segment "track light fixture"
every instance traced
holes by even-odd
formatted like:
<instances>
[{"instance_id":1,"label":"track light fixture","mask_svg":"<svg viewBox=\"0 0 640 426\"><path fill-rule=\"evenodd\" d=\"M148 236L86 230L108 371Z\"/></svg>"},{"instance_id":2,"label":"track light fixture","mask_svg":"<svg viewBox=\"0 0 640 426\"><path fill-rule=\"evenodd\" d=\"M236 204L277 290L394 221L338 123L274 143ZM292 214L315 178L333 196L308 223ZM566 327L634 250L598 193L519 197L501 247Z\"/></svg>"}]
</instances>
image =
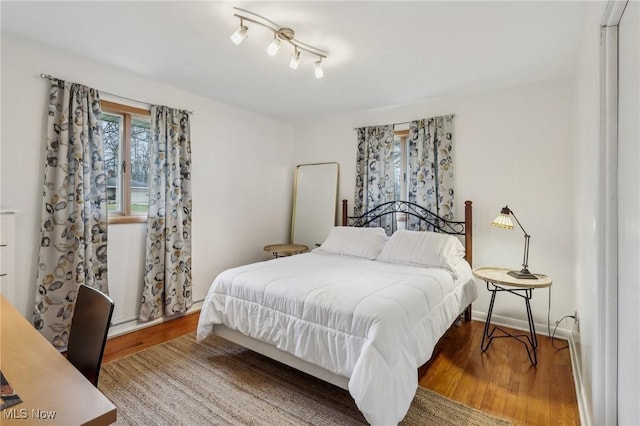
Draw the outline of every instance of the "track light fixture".
<instances>
[{"instance_id":1,"label":"track light fixture","mask_svg":"<svg viewBox=\"0 0 640 426\"><path fill-rule=\"evenodd\" d=\"M295 34L294 29L283 27L261 16L250 11L234 7L235 12L234 16L240 19L240 27L231 35L231 39L234 44L239 45L247 37L248 27L244 25L245 21L259 25L272 31L274 36L273 40L267 48L267 52L270 56L274 56L279 52L283 40L294 47L294 51L289 64L290 68L297 69L300 61L301 51L314 55L318 58L315 61L315 78L322 78L324 75L322 64L322 60L328 57L328 52L324 51L303 43L295 39Z\"/></svg>"}]
</instances>

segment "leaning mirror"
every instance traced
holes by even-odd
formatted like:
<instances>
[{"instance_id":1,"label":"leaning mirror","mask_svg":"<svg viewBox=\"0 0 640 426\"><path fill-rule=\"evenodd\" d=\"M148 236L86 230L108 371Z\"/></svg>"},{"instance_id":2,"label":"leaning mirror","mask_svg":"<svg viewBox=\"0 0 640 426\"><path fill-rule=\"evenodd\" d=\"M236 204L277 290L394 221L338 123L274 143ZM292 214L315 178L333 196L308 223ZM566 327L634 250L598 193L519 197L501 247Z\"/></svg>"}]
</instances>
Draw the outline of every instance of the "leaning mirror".
<instances>
[{"instance_id":1,"label":"leaning mirror","mask_svg":"<svg viewBox=\"0 0 640 426\"><path fill-rule=\"evenodd\" d=\"M335 225L338 190L339 167L337 162L329 163L305 164L297 166L294 187L294 195L292 212L291 243L306 245L311 251L325 240L329 232Z\"/></svg>"}]
</instances>

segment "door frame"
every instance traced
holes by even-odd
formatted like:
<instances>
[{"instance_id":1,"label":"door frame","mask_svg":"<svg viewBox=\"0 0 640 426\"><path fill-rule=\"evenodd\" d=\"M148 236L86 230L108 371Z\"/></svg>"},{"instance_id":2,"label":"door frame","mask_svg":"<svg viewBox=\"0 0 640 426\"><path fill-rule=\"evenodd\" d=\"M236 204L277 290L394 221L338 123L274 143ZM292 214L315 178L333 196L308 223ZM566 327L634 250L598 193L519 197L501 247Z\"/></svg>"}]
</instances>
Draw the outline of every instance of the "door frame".
<instances>
[{"instance_id":1,"label":"door frame","mask_svg":"<svg viewBox=\"0 0 640 426\"><path fill-rule=\"evenodd\" d=\"M618 205L618 26L627 4L628 0L618 1L608 1L601 24L600 88L601 117L600 172L601 184L599 198L601 223L600 234L601 243L598 254L598 260L601 265L598 290L598 311L595 316L602 320L597 322L596 359L603 368L594 370L592 401L594 417L594 424L617 424L618 364Z\"/></svg>"}]
</instances>

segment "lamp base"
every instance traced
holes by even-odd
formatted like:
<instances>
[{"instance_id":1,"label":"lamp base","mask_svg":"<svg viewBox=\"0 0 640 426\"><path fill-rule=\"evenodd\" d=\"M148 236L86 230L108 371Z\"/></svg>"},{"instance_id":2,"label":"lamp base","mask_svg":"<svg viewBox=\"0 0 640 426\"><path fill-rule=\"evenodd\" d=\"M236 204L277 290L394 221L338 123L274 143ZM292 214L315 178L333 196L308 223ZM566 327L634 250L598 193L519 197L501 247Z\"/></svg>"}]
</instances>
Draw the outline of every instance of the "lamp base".
<instances>
[{"instance_id":1,"label":"lamp base","mask_svg":"<svg viewBox=\"0 0 640 426\"><path fill-rule=\"evenodd\" d=\"M524 268L520 271L509 271L508 274L509 275L515 278L520 279L536 279L537 281L538 277L537 276L529 272L527 268Z\"/></svg>"}]
</instances>

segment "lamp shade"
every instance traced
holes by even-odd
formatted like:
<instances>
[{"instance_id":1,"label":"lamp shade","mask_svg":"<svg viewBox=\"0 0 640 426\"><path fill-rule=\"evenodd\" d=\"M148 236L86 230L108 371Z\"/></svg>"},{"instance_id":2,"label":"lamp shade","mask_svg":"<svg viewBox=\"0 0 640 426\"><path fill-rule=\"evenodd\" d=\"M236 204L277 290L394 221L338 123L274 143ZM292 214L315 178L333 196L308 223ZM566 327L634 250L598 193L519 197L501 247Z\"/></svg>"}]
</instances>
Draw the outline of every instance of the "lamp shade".
<instances>
[{"instance_id":1,"label":"lamp shade","mask_svg":"<svg viewBox=\"0 0 640 426\"><path fill-rule=\"evenodd\" d=\"M498 215L492 222L494 226L507 229L513 229L514 225L512 221L510 216L511 212L508 207L504 207Z\"/></svg>"}]
</instances>

